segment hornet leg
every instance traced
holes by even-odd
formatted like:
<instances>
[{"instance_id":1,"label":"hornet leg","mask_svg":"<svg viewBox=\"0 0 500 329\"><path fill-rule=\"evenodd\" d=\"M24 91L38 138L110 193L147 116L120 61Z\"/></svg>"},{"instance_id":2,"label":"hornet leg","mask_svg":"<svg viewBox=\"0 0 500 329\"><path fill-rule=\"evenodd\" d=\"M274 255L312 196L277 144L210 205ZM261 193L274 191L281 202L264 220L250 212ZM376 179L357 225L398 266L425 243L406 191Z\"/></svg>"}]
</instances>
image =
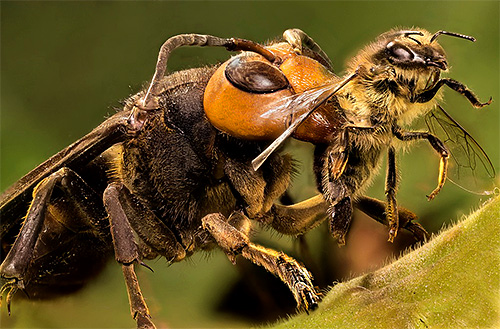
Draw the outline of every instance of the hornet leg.
<instances>
[{"instance_id":1,"label":"hornet leg","mask_svg":"<svg viewBox=\"0 0 500 329\"><path fill-rule=\"evenodd\" d=\"M203 227L212 235L219 245L228 255L230 259L234 261L235 256L239 254L256 264L264 267L265 269L278 277L286 284L293 294L299 309L307 310L316 308L320 299L312 284L312 277L310 273L294 259L280 252L257 245L250 242L249 238L239 230L229 224L224 216L218 213L206 215L202 220Z\"/></svg>"}]
</instances>

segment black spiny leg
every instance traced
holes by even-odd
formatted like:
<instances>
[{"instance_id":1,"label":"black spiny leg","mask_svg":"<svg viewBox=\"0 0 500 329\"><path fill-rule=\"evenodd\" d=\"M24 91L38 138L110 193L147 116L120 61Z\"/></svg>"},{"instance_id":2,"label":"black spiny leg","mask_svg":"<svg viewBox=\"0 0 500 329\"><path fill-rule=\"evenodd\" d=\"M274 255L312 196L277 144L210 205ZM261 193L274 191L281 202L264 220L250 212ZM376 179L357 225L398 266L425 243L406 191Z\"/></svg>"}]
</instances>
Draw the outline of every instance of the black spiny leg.
<instances>
[{"instance_id":1,"label":"black spiny leg","mask_svg":"<svg viewBox=\"0 0 500 329\"><path fill-rule=\"evenodd\" d=\"M281 279L288 287L293 294L297 303L299 309L307 310L316 308L320 299L312 284L312 277L310 273L294 259L280 252L251 243L248 237L239 230L230 225L222 214L216 213L205 216L202 220L203 226L214 238L222 249L228 254L232 261L236 255L240 254L254 263L261 266Z\"/></svg>"},{"instance_id":2,"label":"black spiny leg","mask_svg":"<svg viewBox=\"0 0 500 329\"><path fill-rule=\"evenodd\" d=\"M485 103L481 103L471 90L463 84L455 80L448 78L443 78L438 81L433 88L426 91L414 97L413 102L421 103L425 103L429 101L434 98L439 89L444 85L446 85L453 90L454 90L462 95L467 98L472 105L477 108L480 108L490 104L492 100L490 96L489 101Z\"/></svg>"},{"instance_id":3,"label":"black spiny leg","mask_svg":"<svg viewBox=\"0 0 500 329\"><path fill-rule=\"evenodd\" d=\"M186 251L182 245L177 240L174 234L167 225L160 220L157 216L126 188L122 187L119 194L119 199L120 205L127 216L128 222L138 237L156 252L171 262L176 262L186 258Z\"/></svg>"},{"instance_id":4,"label":"black spiny leg","mask_svg":"<svg viewBox=\"0 0 500 329\"><path fill-rule=\"evenodd\" d=\"M0 290L0 296L7 292L6 300L8 310L10 315L10 302L15 292L28 286L31 280L40 278L31 277L38 272L31 270L36 252L35 247L38 241L38 248L45 250L53 246L46 244L52 236L59 236L59 243L64 243L64 239L68 234L76 234L80 231L94 231L98 237L106 225L104 219L106 215L98 196L75 172L68 168L63 167L40 182L33 190L33 200L20 232L12 247L0 267L1 278L8 280ZM47 208L50 204L53 191L57 187L62 191L65 197L68 216L62 217L47 216ZM44 226L48 232L40 232Z\"/></svg>"},{"instance_id":5,"label":"black spiny leg","mask_svg":"<svg viewBox=\"0 0 500 329\"><path fill-rule=\"evenodd\" d=\"M137 328L156 328L151 319L148 308L142 294L134 269L134 262L139 262L138 245L135 243L133 231L121 204L119 198L123 185L116 183L112 183L106 189L103 197L105 206L109 216L110 225L116 260L121 264L127 288L131 310L131 313L137 324Z\"/></svg>"}]
</instances>

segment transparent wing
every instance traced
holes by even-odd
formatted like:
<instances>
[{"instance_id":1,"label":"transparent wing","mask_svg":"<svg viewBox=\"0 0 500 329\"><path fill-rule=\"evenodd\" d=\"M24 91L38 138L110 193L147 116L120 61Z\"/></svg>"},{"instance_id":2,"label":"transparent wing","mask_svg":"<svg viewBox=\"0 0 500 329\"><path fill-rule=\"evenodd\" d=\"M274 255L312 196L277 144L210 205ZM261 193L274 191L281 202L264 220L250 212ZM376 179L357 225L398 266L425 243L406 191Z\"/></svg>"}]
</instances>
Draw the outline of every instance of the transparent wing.
<instances>
[{"instance_id":1,"label":"transparent wing","mask_svg":"<svg viewBox=\"0 0 500 329\"><path fill-rule=\"evenodd\" d=\"M487 195L492 194L495 187L494 176L495 178L495 170L491 161L483 149L466 130L447 113L439 104L438 107L427 114L425 118L425 121L430 131L442 140L450 153L448 173L448 179L458 186L474 194Z\"/></svg>"},{"instance_id":2,"label":"transparent wing","mask_svg":"<svg viewBox=\"0 0 500 329\"><path fill-rule=\"evenodd\" d=\"M322 86L310 89L304 92L284 98L270 104L269 109L260 116L263 118L267 118L272 115L277 113L281 116L290 118L287 124L287 129L277 138L258 156L252 162L253 167L256 171L264 162L293 132L312 112L336 93L349 82L355 78L358 74L356 71L337 83L332 83Z\"/></svg>"},{"instance_id":3,"label":"transparent wing","mask_svg":"<svg viewBox=\"0 0 500 329\"><path fill-rule=\"evenodd\" d=\"M336 84L331 83L310 89L303 92L278 99L266 105L262 112L260 115L261 118L266 119L273 117L290 117L288 125L289 125L303 114L315 108L325 102L338 89Z\"/></svg>"}]
</instances>

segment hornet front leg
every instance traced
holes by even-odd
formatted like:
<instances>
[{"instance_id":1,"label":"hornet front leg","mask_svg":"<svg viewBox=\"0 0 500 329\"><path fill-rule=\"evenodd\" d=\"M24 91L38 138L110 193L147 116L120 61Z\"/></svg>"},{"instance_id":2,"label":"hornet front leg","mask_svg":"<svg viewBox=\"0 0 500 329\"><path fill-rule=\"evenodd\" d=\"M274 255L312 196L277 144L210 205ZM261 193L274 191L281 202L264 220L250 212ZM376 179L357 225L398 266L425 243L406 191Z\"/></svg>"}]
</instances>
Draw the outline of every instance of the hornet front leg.
<instances>
[{"instance_id":1,"label":"hornet front leg","mask_svg":"<svg viewBox=\"0 0 500 329\"><path fill-rule=\"evenodd\" d=\"M312 283L312 276L309 271L295 260L283 253L254 244L250 241L247 235L230 224L222 214L218 213L214 213L206 216L202 219L203 228L208 231L228 256L230 260L234 262L236 255L240 255L256 264L261 266L279 278L285 283L293 294L299 309L304 309L306 312L311 309L315 309L318 305L320 298Z\"/></svg>"}]
</instances>

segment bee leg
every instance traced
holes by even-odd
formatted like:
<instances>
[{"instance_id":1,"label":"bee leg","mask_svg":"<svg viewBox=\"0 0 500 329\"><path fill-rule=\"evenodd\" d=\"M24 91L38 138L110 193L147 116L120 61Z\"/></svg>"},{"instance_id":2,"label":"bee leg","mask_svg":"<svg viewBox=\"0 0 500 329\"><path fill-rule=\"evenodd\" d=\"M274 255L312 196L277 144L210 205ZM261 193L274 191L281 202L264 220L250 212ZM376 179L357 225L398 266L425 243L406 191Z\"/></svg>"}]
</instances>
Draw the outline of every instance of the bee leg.
<instances>
[{"instance_id":1,"label":"bee leg","mask_svg":"<svg viewBox=\"0 0 500 329\"><path fill-rule=\"evenodd\" d=\"M492 100L491 98L485 103L481 103L477 97L468 87L461 83L453 79L447 78L443 78L438 81L433 88L416 95L412 101L419 103L425 103L433 99L438 91L443 85L447 85L448 87L466 97L473 106L477 108L480 108L490 104Z\"/></svg>"},{"instance_id":2,"label":"bee leg","mask_svg":"<svg viewBox=\"0 0 500 329\"><path fill-rule=\"evenodd\" d=\"M399 230L399 220L397 208L397 202L395 196L397 188L397 171L396 166L395 149L392 147L388 147L388 163L386 181L386 186L385 193L387 201L386 207L386 211L385 211L389 226L389 237L388 241L393 242Z\"/></svg>"},{"instance_id":3,"label":"bee leg","mask_svg":"<svg viewBox=\"0 0 500 329\"><path fill-rule=\"evenodd\" d=\"M354 207L355 207L374 219L384 225L389 226L389 222L386 215L386 210L387 206L386 202L365 196L357 198L354 202ZM414 238L418 241L425 241L431 237L424 228L418 223L416 223L417 217L414 213L407 209L402 207L398 207L398 215L400 228L406 229L413 234Z\"/></svg>"},{"instance_id":4,"label":"bee leg","mask_svg":"<svg viewBox=\"0 0 500 329\"><path fill-rule=\"evenodd\" d=\"M274 204L268 212L257 217L256 220L266 225L270 225L277 231L280 233L290 235L301 235L312 229L324 221L326 217L326 212L328 208L328 205L321 194L292 205L284 205Z\"/></svg>"},{"instance_id":5,"label":"bee leg","mask_svg":"<svg viewBox=\"0 0 500 329\"><path fill-rule=\"evenodd\" d=\"M349 156L348 156L350 149L349 145L350 141L349 136L349 128L348 126L340 136L339 140L331 145L327 151L328 156L327 159L328 177L329 181L334 181L338 180L343 173L347 164Z\"/></svg>"},{"instance_id":6,"label":"bee leg","mask_svg":"<svg viewBox=\"0 0 500 329\"><path fill-rule=\"evenodd\" d=\"M444 144L439 138L429 133L425 132L409 132L403 131L398 127L394 127L393 130L394 135L399 139L403 141L408 141L420 139L427 139L433 148L439 153L440 157L439 171L438 180L438 184L436 188L427 196L428 200L432 200L440 191L444 185L446 178L447 174L449 153Z\"/></svg>"},{"instance_id":7,"label":"bee leg","mask_svg":"<svg viewBox=\"0 0 500 329\"><path fill-rule=\"evenodd\" d=\"M229 255L231 260L240 254L247 259L258 265L263 266L265 269L278 277L286 284L293 294L299 309L307 310L316 308L320 299L312 283L312 275L301 265L297 261L281 252L266 248L252 243L246 235L228 223L223 215L219 213L206 215L202 220L203 228L209 232L223 250Z\"/></svg>"},{"instance_id":8,"label":"bee leg","mask_svg":"<svg viewBox=\"0 0 500 329\"><path fill-rule=\"evenodd\" d=\"M345 245L345 237L349 229L352 218L352 206L351 199L349 196L341 199L329 208L329 212L331 217L329 225L330 231L333 237L338 240L338 245L341 246Z\"/></svg>"},{"instance_id":9,"label":"bee leg","mask_svg":"<svg viewBox=\"0 0 500 329\"><path fill-rule=\"evenodd\" d=\"M44 227L51 231L44 236L48 239L52 236L64 236L68 230L75 232L86 230L98 232L105 227L103 219L106 217L98 196L75 172L68 168L63 167L41 181L33 190L33 198L23 225L19 234L0 267L0 273L2 278L7 280L0 290L0 297L7 291L6 301L9 314L10 314L10 303L15 292L19 289L24 290L32 279L36 271L30 271L30 267L35 258L36 248L47 252L45 248L50 248L47 241L40 241L41 232ZM75 205L70 211L71 216L55 219L51 217L52 222L47 222L47 208L50 202L53 192L56 187L62 190L68 205ZM59 223L57 219L63 222Z\"/></svg>"},{"instance_id":10,"label":"bee leg","mask_svg":"<svg viewBox=\"0 0 500 329\"><path fill-rule=\"evenodd\" d=\"M327 160L328 176L329 181L337 181L342 175L348 163L351 144L351 140L350 135L353 134L359 135L375 133L379 127L377 125L369 126L346 125L343 131L336 140L333 141L326 151L328 155L326 159Z\"/></svg>"},{"instance_id":11,"label":"bee leg","mask_svg":"<svg viewBox=\"0 0 500 329\"><path fill-rule=\"evenodd\" d=\"M319 167L314 170L321 174L321 190L330 206L327 211L330 218L329 228L332 235L338 242L339 247L345 245L345 237L348 231L352 217L352 212L351 193L342 179L342 175L347 165L349 157L349 134L352 128L348 126L340 136L339 140L332 143L326 150L324 160L320 163L314 165Z\"/></svg>"},{"instance_id":12,"label":"bee leg","mask_svg":"<svg viewBox=\"0 0 500 329\"><path fill-rule=\"evenodd\" d=\"M345 245L345 237L349 229L352 219L352 203L350 194L344 183L340 180L328 181L327 189L325 195L326 199L330 205L327 211L330 218L329 228L332 235L338 241L338 245L341 246Z\"/></svg>"},{"instance_id":13,"label":"bee leg","mask_svg":"<svg viewBox=\"0 0 500 329\"><path fill-rule=\"evenodd\" d=\"M134 268L134 263L140 261L138 247L134 239L134 234L120 200L120 195L123 185L116 183L111 183L106 189L103 196L104 205L109 216L110 226L115 253L116 260L122 265L122 269L124 276L130 303L132 317L136 320L137 328L156 328L151 319L148 308L142 294Z\"/></svg>"}]
</instances>

